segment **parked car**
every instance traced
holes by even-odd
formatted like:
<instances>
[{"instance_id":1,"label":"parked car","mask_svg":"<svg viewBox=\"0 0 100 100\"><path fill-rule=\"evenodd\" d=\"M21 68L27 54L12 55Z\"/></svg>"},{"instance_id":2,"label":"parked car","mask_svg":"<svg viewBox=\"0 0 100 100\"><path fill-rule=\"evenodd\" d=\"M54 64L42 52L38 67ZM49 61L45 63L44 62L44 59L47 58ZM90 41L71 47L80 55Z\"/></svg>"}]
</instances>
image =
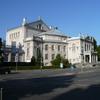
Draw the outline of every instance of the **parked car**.
<instances>
[{"instance_id":1,"label":"parked car","mask_svg":"<svg viewBox=\"0 0 100 100\"><path fill-rule=\"evenodd\" d=\"M11 72L10 68L6 67L0 67L0 74L7 74L11 73Z\"/></svg>"}]
</instances>

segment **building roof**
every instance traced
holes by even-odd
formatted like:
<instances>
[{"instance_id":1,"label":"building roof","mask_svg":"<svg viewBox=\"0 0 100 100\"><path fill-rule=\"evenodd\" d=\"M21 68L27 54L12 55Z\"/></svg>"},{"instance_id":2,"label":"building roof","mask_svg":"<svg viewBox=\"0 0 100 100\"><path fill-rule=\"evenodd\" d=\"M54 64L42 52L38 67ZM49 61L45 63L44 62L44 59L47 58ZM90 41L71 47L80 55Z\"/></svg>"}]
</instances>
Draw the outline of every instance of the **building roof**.
<instances>
[{"instance_id":1,"label":"building roof","mask_svg":"<svg viewBox=\"0 0 100 100\"><path fill-rule=\"evenodd\" d=\"M67 41L57 40L42 40L45 42L56 43L67 43Z\"/></svg>"},{"instance_id":2,"label":"building roof","mask_svg":"<svg viewBox=\"0 0 100 100\"><path fill-rule=\"evenodd\" d=\"M50 30L50 31L39 33L41 34L36 34L36 36L47 35L51 35L64 36L69 37L69 36L57 30Z\"/></svg>"},{"instance_id":3,"label":"building roof","mask_svg":"<svg viewBox=\"0 0 100 100\"><path fill-rule=\"evenodd\" d=\"M27 26L31 24L36 23L40 21L45 24L48 28L49 30L49 27L41 20L37 20L35 21L27 23L28 22L26 22L25 26ZM9 29L7 29L7 31L11 31L10 30L22 27L22 25Z\"/></svg>"}]
</instances>

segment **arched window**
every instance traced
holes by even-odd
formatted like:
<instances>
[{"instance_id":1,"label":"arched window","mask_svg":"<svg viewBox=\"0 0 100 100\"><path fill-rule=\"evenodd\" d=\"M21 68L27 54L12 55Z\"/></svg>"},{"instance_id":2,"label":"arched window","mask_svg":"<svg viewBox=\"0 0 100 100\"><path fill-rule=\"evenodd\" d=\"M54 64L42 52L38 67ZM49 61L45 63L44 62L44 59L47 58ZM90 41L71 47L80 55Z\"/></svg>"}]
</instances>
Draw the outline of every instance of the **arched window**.
<instances>
[{"instance_id":1,"label":"arched window","mask_svg":"<svg viewBox=\"0 0 100 100\"><path fill-rule=\"evenodd\" d=\"M45 50L48 50L48 45L45 45Z\"/></svg>"},{"instance_id":2,"label":"arched window","mask_svg":"<svg viewBox=\"0 0 100 100\"><path fill-rule=\"evenodd\" d=\"M66 50L66 46L64 46L64 52Z\"/></svg>"},{"instance_id":3,"label":"arched window","mask_svg":"<svg viewBox=\"0 0 100 100\"><path fill-rule=\"evenodd\" d=\"M60 45L58 45L58 51L60 51Z\"/></svg>"}]
</instances>

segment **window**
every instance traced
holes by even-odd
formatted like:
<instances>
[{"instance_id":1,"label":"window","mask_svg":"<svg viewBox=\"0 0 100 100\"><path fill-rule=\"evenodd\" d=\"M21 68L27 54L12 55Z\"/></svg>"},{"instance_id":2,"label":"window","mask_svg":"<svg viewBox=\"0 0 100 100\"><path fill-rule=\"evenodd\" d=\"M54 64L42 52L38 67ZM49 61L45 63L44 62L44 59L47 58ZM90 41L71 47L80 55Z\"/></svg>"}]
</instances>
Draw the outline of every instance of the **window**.
<instances>
[{"instance_id":1,"label":"window","mask_svg":"<svg viewBox=\"0 0 100 100\"><path fill-rule=\"evenodd\" d=\"M15 37L15 32L14 34L14 39Z\"/></svg>"},{"instance_id":2,"label":"window","mask_svg":"<svg viewBox=\"0 0 100 100\"><path fill-rule=\"evenodd\" d=\"M20 36L20 32L18 32L18 38Z\"/></svg>"},{"instance_id":3,"label":"window","mask_svg":"<svg viewBox=\"0 0 100 100\"><path fill-rule=\"evenodd\" d=\"M48 45L45 45L45 50L48 50Z\"/></svg>"},{"instance_id":4,"label":"window","mask_svg":"<svg viewBox=\"0 0 100 100\"><path fill-rule=\"evenodd\" d=\"M89 46L89 51L90 49L90 44Z\"/></svg>"},{"instance_id":5,"label":"window","mask_svg":"<svg viewBox=\"0 0 100 100\"><path fill-rule=\"evenodd\" d=\"M64 46L64 52L66 50L66 46Z\"/></svg>"},{"instance_id":6,"label":"window","mask_svg":"<svg viewBox=\"0 0 100 100\"><path fill-rule=\"evenodd\" d=\"M54 50L54 45L52 45L52 50Z\"/></svg>"},{"instance_id":7,"label":"window","mask_svg":"<svg viewBox=\"0 0 100 100\"><path fill-rule=\"evenodd\" d=\"M42 25L40 24L36 26L38 27L36 28L41 29L42 27Z\"/></svg>"},{"instance_id":8,"label":"window","mask_svg":"<svg viewBox=\"0 0 100 100\"><path fill-rule=\"evenodd\" d=\"M55 59L55 54L52 54L52 59Z\"/></svg>"},{"instance_id":9,"label":"window","mask_svg":"<svg viewBox=\"0 0 100 100\"><path fill-rule=\"evenodd\" d=\"M27 48L27 56L29 56L29 48Z\"/></svg>"},{"instance_id":10,"label":"window","mask_svg":"<svg viewBox=\"0 0 100 100\"><path fill-rule=\"evenodd\" d=\"M87 46L87 52L88 50L88 44Z\"/></svg>"},{"instance_id":11,"label":"window","mask_svg":"<svg viewBox=\"0 0 100 100\"><path fill-rule=\"evenodd\" d=\"M75 62L75 59L73 59L73 62Z\"/></svg>"},{"instance_id":12,"label":"window","mask_svg":"<svg viewBox=\"0 0 100 100\"><path fill-rule=\"evenodd\" d=\"M17 34L16 32L16 36L17 38Z\"/></svg>"},{"instance_id":13,"label":"window","mask_svg":"<svg viewBox=\"0 0 100 100\"><path fill-rule=\"evenodd\" d=\"M85 52L86 50L86 43L85 45Z\"/></svg>"},{"instance_id":14,"label":"window","mask_svg":"<svg viewBox=\"0 0 100 100\"><path fill-rule=\"evenodd\" d=\"M75 44L73 42L72 47L72 51L75 51Z\"/></svg>"},{"instance_id":15,"label":"window","mask_svg":"<svg viewBox=\"0 0 100 100\"><path fill-rule=\"evenodd\" d=\"M13 39L13 35L12 33L12 37Z\"/></svg>"},{"instance_id":16,"label":"window","mask_svg":"<svg viewBox=\"0 0 100 100\"><path fill-rule=\"evenodd\" d=\"M48 58L48 54L45 54L45 60L49 59Z\"/></svg>"},{"instance_id":17,"label":"window","mask_svg":"<svg viewBox=\"0 0 100 100\"><path fill-rule=\"evenodd\" d=\"M11 39L11 35L10 33L10 37Z\"/></svg>"},{"instance_id":18,"label":"window","mask_svg":"<svg viewBox=\"0 0 100 100\"><path fill-rule=\"evenodd\" d=\"M66 53L64 56L64 59L66 59Z\"/></svg>"},{"instance_id":19,"label":"window","mask_svg":"<svg viewBox=\"0 0 100 100\"><path fill-rule=\"evenodd\" d=\"M58 45L58 51L60 51L60 45Z\"/></svg>"}]
</instances>

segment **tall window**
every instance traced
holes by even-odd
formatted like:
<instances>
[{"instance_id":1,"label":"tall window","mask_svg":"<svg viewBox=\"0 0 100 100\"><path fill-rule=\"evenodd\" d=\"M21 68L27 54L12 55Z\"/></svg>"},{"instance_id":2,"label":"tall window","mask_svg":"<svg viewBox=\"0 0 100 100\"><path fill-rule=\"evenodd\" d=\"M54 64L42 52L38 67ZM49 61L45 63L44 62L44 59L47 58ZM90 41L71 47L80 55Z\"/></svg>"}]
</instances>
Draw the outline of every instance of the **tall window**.
<instances>
[{"instance_id":1,"label":"tall window","mask_svg":"<svg viewBox=\"0 0 100 100\"><path fill-rule=\"evenodd\" d=\"M29 56L29 48L27 48L27 56Z\"/></svg>"},{"instance_id":2,"label":"tall window","mask_svg":"<svg viewBox=\"0 0 100 100\"><path fill-rule=\"evenodd\" d=\"M85 52L86 50L86 43L85 45Z\"/></svg>"},{"instance_id":3,"label":"tall window","mask_svg":"<svg viewBox=\"0 0 100 100\"><path fill-rule=\"evenodd\" d=\"M66 50L66 46L64 46L63 50L64 48L64 52Z\"/></svg>"},{"instance_id":4,"label":"tall window","mask_svg":"<svg viewBox=\"0 0 100 100\"><path fill-rule=\"evenodd\" d=\"M48 54L45 54L45 60L49 59L48 58Z\"/></svg>"},{"instance_id":5,"label":"tall window","mask_svg":"<svg viewBox=\"0 0 100 100\"><path fill-rule=\"evenodd\" d=\"M89 51L90 49L90 44L89 46Z\"/></svg>"},{"instance_id":6,"label":"tall window","mask_svg":"<svg viewBox=\"0 0 100 100\"><path fill-rule=\"evenodd\" d=\"M66 53L64 56L64 59L66 59Z\"/></svg>"},{"instance_id":7,"label":"tall window","mask_svg":"<svg viewBox=\"0 0 100 100\"><path fill-rule=\"evenodd\" d=\"M55 59L55 54L52 54L52 59Z\"/></svg>"},{"instance_id":8,"label":"tall window","mask_svg":"<svg viewBox=\"0 0 100 100\"><path fill-rule=\"evenodd\" d=\"M88 44L87 46L87 52L88 50Z\"/></svg>"},{"instance_id":9,"label":"tall window","mask_svg":"<svg viewBox=\"0 0 100 100\"><path fill-rule=\"evenodd\" d=\"M48 50L48 45L45 45L45 50Z\"/></svg>"},{"instance_id":10,"label":"tall window","mask_svg":"<svg viewBox=\"0 0 100 100\"><path fill-rule=\"evenodd\" d=\"M10 37L11 39L11 35L10 33Z\"/></svg>"},{"instance_id":11,"label":"tall window","mask_svg":"<svg viewBox=\"0 0 100 100\"><path fill-rule=\"evenodd\" d=\"M17 38L17 34L16 32L16 36Z\"/></svg>"},{"instance_id":12,"label":"tall window","mask_svg":"<svg viewBox=\"0 0 100 100\"><path fill-rule=\"evenodd\" d=\"M72 45L72 51L75 51L76 48L74 42Z\"/></svg>"},{"instance_id":13,"label":"tall window","mask_svg":"<svg viewBox=\"0 0 100 100\"><path fill-rule=\"evenodd\" d=\"M58 51L60 51L60 45L58 45Z\"/></svg>"},{"instance_id":14,"label":"tall window","mask_svg":"<svg viewBox=\"0 0 100 100\"><path fill-rule=\"evenodd\" d=\"M54 50L54 45L52 45L52 50Z\"/></svg>"}]
</instances>

